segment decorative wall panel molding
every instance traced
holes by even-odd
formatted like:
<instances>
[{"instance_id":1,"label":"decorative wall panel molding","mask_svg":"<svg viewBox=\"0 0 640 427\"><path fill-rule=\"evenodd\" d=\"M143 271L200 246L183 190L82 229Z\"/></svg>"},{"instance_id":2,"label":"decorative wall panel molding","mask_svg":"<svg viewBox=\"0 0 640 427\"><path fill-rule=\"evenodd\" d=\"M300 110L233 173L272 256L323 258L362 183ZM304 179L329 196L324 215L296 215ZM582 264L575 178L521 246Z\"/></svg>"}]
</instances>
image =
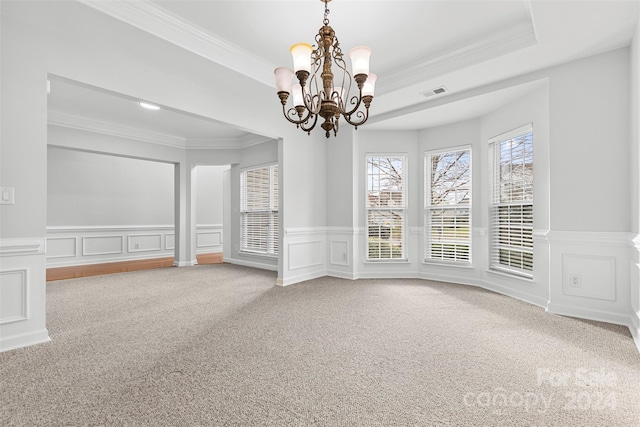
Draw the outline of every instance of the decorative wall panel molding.
<instances>
[{"instance_id":1,"label":"decorative wall panel molding","mask_svg":"<svg viewBox=\"0 0 640 427\"><path fill-rule=\"evenodd\" d=\"M345 266L349 266L349 260L350 260L348 247L349 248L348 242L345 241L334 240L330 242L330 264L334 265Z\"/></svg>"},{"instance_id":2,"label":"decorative wall panel molding","mask_svg":"<svg viewBox=\"0 0 640 427\"><path fill-rule=\"evenodd\" d=\"M289 243L288 248L289 259L288 260L288 271L324 265L323 246L323 241L319 240L315 241L303 242Z\"/></svg>"},{"instance_id":3,"label":"decorative wall panel molding","mask_svg":"<svg viewBox=\"0 0 640 427\"><path fill-rule=\"evenodd\" d=\"M196 226L196 253L200 254L203 253L215 253L222 252L224 239L223 234L223 224L204 224Z\"/></svg>"},{"instance_id":4,"label":"decorative wall panel molding","mask_svg":"<svg viewBox=\"0 0 640 427\"><path fill-rule=\"evenodd\" d=\"M78 237L48 237L46 241L47 241L47 246L46 250L47 254L47 259L76 257L77 253Z\"/></svg>"},{"instance_id":5,"label":"decorative wall panel molding","mask_svg":"<svg viewBox=\"0 0 640 427\"><path fill-rule=\"evenodd\" d=\"M123 246L124 242L124 236L110 236L107 235L103 236L86 236L82 237L82 250L81 252L83 256L102 255L107 255L120 254L124 252Z\"/></svg>"},{"instance_id":6,"label":"decorative wall panel molding","mask_svg":"<svg viewBox=\"0 0 640 427\"><path fill-rule=\"evenodd\" d=\"M197 233L197 247L201 248L206 247L219 246L221 243L221 232L217 231L215 232L201 232Z\"/></svg>"},{"instance_id":7,"label":"decorative wall panel molding","mask_svg":"<svg viewBox=\"0 0 640 427\"><path fill-rule=\"evenodd\" d=\"M167 233L165 236L165 250L174 250L175 248L175 233Z\"/></svg>"},{"instance_id":8,"label":"decorative wall panel molding","mask_svg":"<svg viewBox=\"0 0 640 427\"><path fill-rule=\"evenodd\" d=\"M124 225L122 226L53 226L47 228L47 249L46 253L47 267L62 267L113 262L140 260L174 256L175 246L175 233L173 225L150 225L132 226ZM197 253L213 253L222 252L222 244L223 240L221 224L196 225Z\"/></svg>"},{"instance_id":9,"label":"decorative wall panel molding","mask_svg":"<svg viewBox=\"0 0 640 427\"><path fill-rule=\"evenodd\" d=\"M28 319L28 296L27 269L20 270L0 271L0 325L10 323L16 322Z\"/></svg>"},{"instance_id":10,"label":"decorative wall panel molding","mask_svg":"<svg viewBox=\"0 0 640 427\"><path fill-rule=\"evenodd\" d=\"M145 252L162 251L162 234L136 234L127 236L128 246L127 248L129 253L138 252Z\"/></svg>"},{"instance_id":11,"label":"decorative wall panel molding","mask_svg":"<svg viewBox=\"0 0 640 427\"><path fill-rule=\"evenodd\" d=\"M616 297L616 257L608 256L585 255L579 254L568 254L564 253L562 259L563 285L563 293L567 295L584 297L611 301L615 301Z\"/></svg>"}]
</instances>

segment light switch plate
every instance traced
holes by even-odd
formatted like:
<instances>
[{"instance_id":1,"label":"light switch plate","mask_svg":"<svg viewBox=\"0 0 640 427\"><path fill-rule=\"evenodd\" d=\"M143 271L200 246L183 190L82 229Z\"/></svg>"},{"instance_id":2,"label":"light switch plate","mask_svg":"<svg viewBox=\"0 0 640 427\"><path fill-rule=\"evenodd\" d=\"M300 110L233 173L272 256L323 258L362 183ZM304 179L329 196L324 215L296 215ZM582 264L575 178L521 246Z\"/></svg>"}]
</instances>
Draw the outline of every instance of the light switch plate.
<instances>
[{"instance_id":1,"label":"light switch plate","mask_svg":"<svg viewBox=\"0 0 640 427\"><path fill-rule=\"evenodd\" d=\"M12 205L15 204L14 192L14 188L8 187L0 187L0 204L8 205Z\"/></svg>"}]
</instances>

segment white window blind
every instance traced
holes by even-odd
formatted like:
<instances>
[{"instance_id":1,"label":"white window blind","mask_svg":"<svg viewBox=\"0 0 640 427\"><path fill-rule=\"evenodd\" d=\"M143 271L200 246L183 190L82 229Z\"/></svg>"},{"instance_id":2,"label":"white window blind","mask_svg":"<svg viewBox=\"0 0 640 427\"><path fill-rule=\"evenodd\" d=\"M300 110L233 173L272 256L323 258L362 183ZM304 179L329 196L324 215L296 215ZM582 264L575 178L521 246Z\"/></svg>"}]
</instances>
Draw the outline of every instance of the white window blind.
<instances>
[{"instance_id":1,"label":"white window blind","mask_svg":"<svg viewBox=\"0 0 640 427\"><path fill-rule=\"evenodd\" d=\"M533 128L529 125L501 137L495 138L491 143L492 183L492 201L490 211L490 246L491 268L532 278L533 268Z\"/></svg>"},{"instance_id":2,"label":"white window blind","mask_svg":"<svg viewBox=\"0 0 640 427\"><path fill-rule=\"evenodd\" d=\"M425 260L461 263L469 263L471 254L471 154L470 149L463 149L454 151L435 153L427 153L425 157L425 225Z\"/></svg>"},{"instance_id":3,"label":"white window blind","mask_svg":"<svg viewBox=\"0 0 640 427\"><path fill-rule=\"evenodd\" d=\"M405 178L406 160L404 156L367 156L367 192L366 196L367 216L367 240L368 244L367 259L372 260L381 260L402 259L406 258L405 251L405 233L406 199Z\"/></svg>"},{"instance_id":4,"label":"white window blind","mask_svg":"<svg viewBox=\"0 0 640 427\"><path fill-rule=\"evenodd\" d=\"M241 175L241 251L263 254L278 254L279 245L278 240L278 165L271 165L255 169L243 171Z\"/></svg>"}]
</instances>

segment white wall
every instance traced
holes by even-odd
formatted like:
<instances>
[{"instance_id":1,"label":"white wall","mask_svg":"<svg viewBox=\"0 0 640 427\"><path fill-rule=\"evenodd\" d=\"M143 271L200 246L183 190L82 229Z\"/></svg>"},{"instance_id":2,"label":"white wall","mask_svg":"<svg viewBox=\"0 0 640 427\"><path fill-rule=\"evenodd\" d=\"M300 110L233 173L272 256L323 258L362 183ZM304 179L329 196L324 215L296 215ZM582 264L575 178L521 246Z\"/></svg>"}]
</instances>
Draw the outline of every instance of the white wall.
<instances>
[{"instance_id":1,"label":"white wall","mask_svg":"<svg viewBox=\"0 0 640 427\"><path fill-rule=\"evenodd\" d=\"M65 149L50 144L48 151L48 188L47 267L56 267L174 256L175 247L174 206L174 164ZM223 252L222 172L230 166L199 166L195 168L196 231L194 240L196 253L208 253ZM58 138L73 131L69 130L62 134L53 132L48 143L65 146ZM96 133L82 133L85 142L95 137Z\"/></svg>"},{"instance_id":2,"label":"white wall","mask_svg":"<svg viewBox=\"0 0 640 427\"><path fill-rule=\"evenodd\" d=\"M15 205L0 205L0 351L48 341L45 311L45 240L46 218L46 172L47 168L46 139L46 70L44 66L46 47L42 39L34 29L18 25L3 15L0 22L2 56L0 72L2 77L0 92L1 111L0 120L0 186L15 188ZM6 7L5 2L0 2L3 14Z\"/></svg>"},{"instance_id":3,"label":"white wall","mask_svg":"<svg viewBox=\"0 0 640 427\"><path fill-rule=\"evenodd\" d=\"M549 73L550 89L549 103L550 107L550 231L547 237L550 249L550 292L548 308L551 312L624 324L629 323L630 303L629 233L631 229L630 180L629 49L624 48L552 68ZM603 81L607 81L607 91L587 91ZM571 279L575 274L582 280L579 287L572 286Z\"/></svg>"},{"instance_id":4,"label":"white wall","mask_svg":"<svg viewBox=\"0 0 640 427\"><path fill-rule=\"evenodd\" d=\"M628 232L630 228L630 216L629 196L630 192L629 135L629 50L625 48L555 67L550 74L551 153L552 171L551 205L552 227L557 230L613 232ZM607 90L597 90L604 82Z\"/></svg>"},{"instance_id":5,"label":"white wall","mask_svg":"<svg viewBox=\"0 0 640 427\"><path fill-rule=\"evenodd\" d=\"M197 166L196 169L196 223L200 225L207 224L214 224L218 225L223 224L223 173L231 167L229 166Z\"/></svg>"},{"instance_id":6,"label":"white wall","mask_svg":"<svg viewBox=\"0 0 640 427\"><path fill-rule=\"evenodd\" d=\"M48 177L47 222L48 226L89 226L140 225L174 225L174 165L171 164L48 147Z\"/></svg>"}]
</instances>

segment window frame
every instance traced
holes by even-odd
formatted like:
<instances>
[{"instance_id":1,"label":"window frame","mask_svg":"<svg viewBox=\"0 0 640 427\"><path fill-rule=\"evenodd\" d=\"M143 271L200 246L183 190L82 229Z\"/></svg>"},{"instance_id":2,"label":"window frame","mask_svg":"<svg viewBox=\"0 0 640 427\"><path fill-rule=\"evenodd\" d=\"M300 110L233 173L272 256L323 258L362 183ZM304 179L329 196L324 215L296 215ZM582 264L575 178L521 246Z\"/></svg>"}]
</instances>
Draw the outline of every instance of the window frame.
<instances>
[{"instance_id":1,"label":"window frame","mask_svg":"<svg viewBox=\"0 0 640 427\"><path fill-rule=\"evenodd\" d=\"M533 189L535 185L535 157L534 130L532 122L489 139L489 169L490 175L489 212L489 270L533 281L533 276L535 265L534 244L533 239L535 202L533 194ZM531 133L531 156L532 160L531 169L531 198L527 200L503 202L499 200L499 189L501 185L500 176L500 151L496 148L502 143ZM520 207L521 211L520 217L524 219L526 211L527 224L523 219L521 224L514 221L504 222L509 229L518 228L522 230L530 230L526 239L522 233L522 240L526 242L528 246L520 245L507 245L499 243L500 233L496 230L500 229L500 223L498 217L501 209L506 209L513 212L513 207ZM521 264L525 264L524 253L530 254L531 270L501 263L500 249L515 252L522 252L522 258ZM512 232L507 239L511 241ZM512 215L509 211L507 215Z\"/></svg>"},{"instance_id":2,"label":"window frame","mask_svg":"<svg viewBox=\"0 0 640 427\"><path fill-rule=\"evenodd\" d=\"M473 198L473 154L472 145L464 145L460 146L450 147L435 150L425 151L424 156L424 191L423 216L424 232L423 247L424 251L423 262L459 267L468 267L472 265L472 259L473 241L472 228L473 220L472 216ZM464 204L453 204L431 205L431 194L432 184L431 180L432 156L440 154L451 154L463 151L467 151L469 158L469 167L468 171L469 179L469 190L468 203ZM440 209L466 209L468 220L468 237L465 239L457 239L443 238L438 241L442 244L468 245L468 255L467 259L453 260L446 259L430 258L432 243L437 240L431 239L431 212Z\"/></svg>"},{"instance_id":3,"label":"window frame","mask_svg":"<svg viewBox=\"0 0 640 427\"><path fill-rule=\"evenodd\" d=\"M404 263L408 262L407 241L409 231L407 227L408 221L408 164L409 158L407 153L397 153L399 152L387 153L373 152L365 154L364 183L364 215L365 225L364 229L365 239L365 263ZM393 159L397 158L402 160L403 169L402 172L402 190L403 206L399 208L369 208L369 160L373 158L388 158ZM395 258L391 257L387 258L378 258L370 257L369 244L369 213L373 211L402 211L402 235L401 239L395 240L400 242L402 246L402 252L401 257Z\"/></svg>"},{"instance_id":4,"label":"window frame","mask_svg":"<svg viewBox=\"0 0 640 427\"><path fill-rule=\"evenodd\" d=\"M240 172L240 246L239 253L247 255L275 258L279 256L280 249L279 234L279 167L278 163L271 163L262 165L244 168ZM246 185L247 173L268 168L269 179L268 190L268 198L269 208L265 209L249 209L246 204L247 200ZM249 213L262 213L268 215L268 222L265 242L266 250L258 250L247 246L248 233L245 228L246 224L246 219Z\"/></svg>"}]
</instances>

